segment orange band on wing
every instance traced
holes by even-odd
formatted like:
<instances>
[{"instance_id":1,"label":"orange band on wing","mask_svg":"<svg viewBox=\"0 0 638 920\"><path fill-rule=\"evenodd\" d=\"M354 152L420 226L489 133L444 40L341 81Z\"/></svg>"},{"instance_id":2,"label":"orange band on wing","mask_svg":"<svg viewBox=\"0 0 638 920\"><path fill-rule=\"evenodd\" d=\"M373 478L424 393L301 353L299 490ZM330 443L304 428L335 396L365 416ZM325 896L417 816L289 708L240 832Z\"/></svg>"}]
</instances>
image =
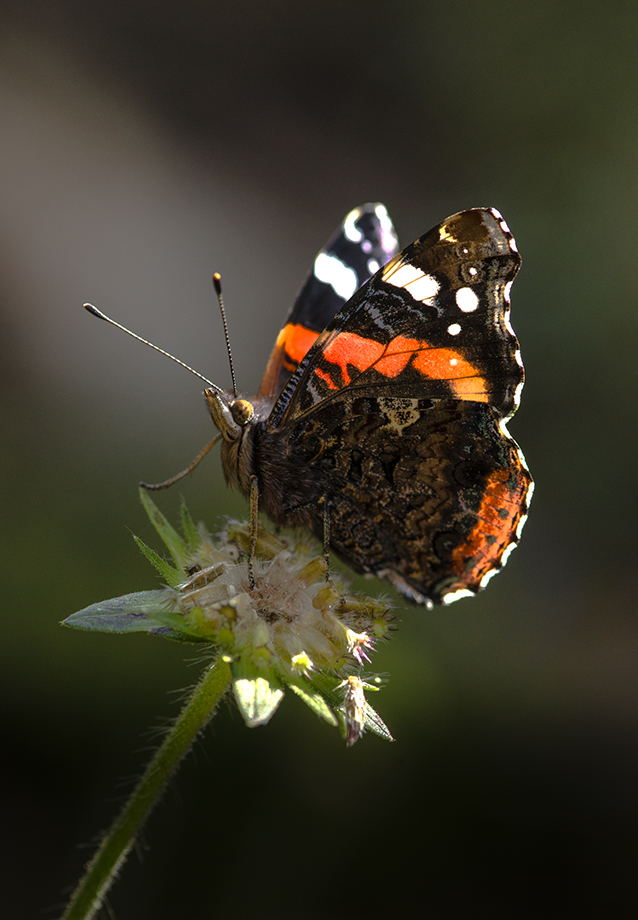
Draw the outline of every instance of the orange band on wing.
<instances>
[{"instance_id":1,"label":"orange band on wing","mask_svg":"<svg viewBox=\"0 0 638 920\"><path fill-rule=\"evenodd\" d=\"M318 332L311 330L300 324L294 324L288 323L281 331L277 339L277 345L285 347L286 353L298 366L316 340L319 334Z\"/></svg>"},{"instance_id":2,"label":"orange band on wing","mask_svg":"<svg viewBox=\"0 0 638 920\"><path fill-rule=\"evenodd\" d=\"M327 385L331 389L337 390L340 388L336 382L331 378L329 373L321 368L317 367L314 372L316 376L323 380Z\"/></svg>"},{"instance_id":3,"label":"orange band on wing","mask_svg":"<svg viewBox=\"0 0 638 920\"><path fill-rule=\"evenodd\" d=\"M333 339L323 350L323 355L329 362L339 365L345 386L352 382L346 366L351 365L362 371L372 366L384 353L384 346L374 340L362 337L354 333L342 332Z\"/></svg>"},{"instance_id":4,"label":"orange band on wing","mask_svg":"<svg viewBox=\"0 0 638 920\"><path fill-rule=\"evenodd\" d=\"M349 332L341 332L325 348L322 356L330 362L339 366L345 387L351 382L348 365L364 371L372 367L387 378L396 378L413 358L413 367L427 378L448 381L457 398L485 402L489 401L484 379L473 365L462 357L455 349L430 346L426 341L397 336L385 347L373 339L368 339ZM330 388L339 388L330 378ZM321 377L327 381L328 375L322 372Z\"/></svg>"}]
</instances>

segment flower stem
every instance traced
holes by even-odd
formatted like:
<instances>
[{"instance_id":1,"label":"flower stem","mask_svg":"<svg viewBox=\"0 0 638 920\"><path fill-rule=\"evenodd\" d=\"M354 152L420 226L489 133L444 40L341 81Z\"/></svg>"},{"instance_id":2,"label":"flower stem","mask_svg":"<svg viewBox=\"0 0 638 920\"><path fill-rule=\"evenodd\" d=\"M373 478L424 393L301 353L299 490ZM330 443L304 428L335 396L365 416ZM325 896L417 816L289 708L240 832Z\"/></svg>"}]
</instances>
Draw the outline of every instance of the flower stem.
<instances>
[{"instance_id":1,"label":"flower stem","mask_svg":"<svg viewBox=\"0 0 638 920\"><path fill-rule=\"evenodd\" d=\"M153 757L134 791L89 864L61 920L89 920L95 916L126 858L138 833L180 762L190 749L196 737L212 716L218 702L229 684L231 675L229 665L220 658L207 669L178 716L174 725Z\"/></svg>"}]
</instances>

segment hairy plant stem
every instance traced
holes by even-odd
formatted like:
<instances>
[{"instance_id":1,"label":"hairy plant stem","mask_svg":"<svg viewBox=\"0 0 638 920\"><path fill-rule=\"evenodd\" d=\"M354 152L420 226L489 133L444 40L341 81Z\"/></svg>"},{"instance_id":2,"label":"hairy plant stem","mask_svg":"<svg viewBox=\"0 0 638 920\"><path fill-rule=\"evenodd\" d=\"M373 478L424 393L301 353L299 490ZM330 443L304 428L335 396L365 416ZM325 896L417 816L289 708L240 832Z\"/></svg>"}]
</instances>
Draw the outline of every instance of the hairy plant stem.
<instances>
[{"instance_id":1,"label":"hairy plant stem","mask_svg":"<svg viewBox=\"0 0 638 920\"><path fill-rule=\"evenodd\" d=\"M213 715L217 704L229 684L231 676L229 665L220 658L208 668L188 699L170 731L148 765L135 790L87 866L86 872L73 895L61 920L89 920L95 916L126 858L138 833L180 762L190 749L196 737Z\"/></svg>"}]
</instances>

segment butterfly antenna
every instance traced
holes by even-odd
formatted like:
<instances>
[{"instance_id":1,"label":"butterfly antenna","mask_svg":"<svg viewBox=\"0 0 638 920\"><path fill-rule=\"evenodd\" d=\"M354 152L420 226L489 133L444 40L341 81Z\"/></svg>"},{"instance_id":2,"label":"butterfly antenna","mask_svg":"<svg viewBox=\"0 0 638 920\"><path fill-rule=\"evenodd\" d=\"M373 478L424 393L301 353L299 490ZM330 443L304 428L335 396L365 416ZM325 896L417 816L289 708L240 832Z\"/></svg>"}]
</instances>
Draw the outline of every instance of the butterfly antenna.
<instances>
[{"instance_id":1,"label":"butterfly antenna","mask_svg":"<svg viewBox=\"0 0 638 920\"><path fill-rule=\"evenodd\" d=\"M221 388L190 366L156 345L138 335L112 319L99 310L91 304L86 303L82 306L91 314L109 323L146 345L180 365L193 374L198 377L218 392L222 393Z\"/></svg>"},{"instance_id":2,"label":"butterfly antenna","mask_svg":"<svg viewBox=\"0 0 638 920\"><path fill-rule=\"evenodd\" d=\"M222 319L225 338L232 382L233 390L233 395L237 398L237 389L229 337L226 314L223 301L221 283L221 275L215 272L212 279L215 291L218 301Z\"/></svg>"}]
</instances>

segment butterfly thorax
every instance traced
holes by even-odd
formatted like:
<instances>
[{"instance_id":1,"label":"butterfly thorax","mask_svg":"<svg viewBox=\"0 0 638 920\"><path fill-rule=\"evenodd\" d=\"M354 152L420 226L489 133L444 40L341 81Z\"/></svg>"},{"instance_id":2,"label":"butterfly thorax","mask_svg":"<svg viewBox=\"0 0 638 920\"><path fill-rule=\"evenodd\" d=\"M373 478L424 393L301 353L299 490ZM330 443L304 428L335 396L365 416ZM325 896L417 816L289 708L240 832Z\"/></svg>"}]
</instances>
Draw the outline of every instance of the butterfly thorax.
<instances>
[{"instance_id":1,"label":"butterfly thorax","mask_svg":"<svg viewBox=\"0 0 638 920\"><path fill-rule=\"evenodd\" d=\"M286 439L270 434L266 423L273 405L273 399L260 397L251 400L208 388L204 392L213 420L223 437L221 452L222 465L227 485L238 489L246 496L250 496L251 478L257 476L259 488L259 509L265 513L278 525L309 526L312 505L320 497L310 469L300 469L298 461L288 453Z\"/></svg>"}]
</instances>

